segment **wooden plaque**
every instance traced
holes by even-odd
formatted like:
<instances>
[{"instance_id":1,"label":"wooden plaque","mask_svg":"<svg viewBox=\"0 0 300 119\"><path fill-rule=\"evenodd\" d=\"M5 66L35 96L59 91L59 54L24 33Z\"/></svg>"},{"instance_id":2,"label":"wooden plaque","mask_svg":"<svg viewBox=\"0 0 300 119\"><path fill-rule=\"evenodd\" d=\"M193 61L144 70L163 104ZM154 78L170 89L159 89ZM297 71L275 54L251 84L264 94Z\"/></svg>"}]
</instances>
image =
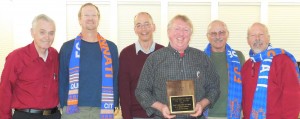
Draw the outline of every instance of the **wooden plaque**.
<instances>
[{"instance_id":1,"label":"wooden plaque","mask_svg":"<svg viewBox=\"0 0 300 119\"><path fill-rule=\"evenodd\" d=\"M186 114L193 113L195 112L194 107L195 107L195 103L194 98L195 98L194 93L194 81L192 80L175 80L177 81L171 80L173 81L168 81L166 82L167 86L167 96L169 103L168 103L171 114Z\"/></svg>"}]
</instances>

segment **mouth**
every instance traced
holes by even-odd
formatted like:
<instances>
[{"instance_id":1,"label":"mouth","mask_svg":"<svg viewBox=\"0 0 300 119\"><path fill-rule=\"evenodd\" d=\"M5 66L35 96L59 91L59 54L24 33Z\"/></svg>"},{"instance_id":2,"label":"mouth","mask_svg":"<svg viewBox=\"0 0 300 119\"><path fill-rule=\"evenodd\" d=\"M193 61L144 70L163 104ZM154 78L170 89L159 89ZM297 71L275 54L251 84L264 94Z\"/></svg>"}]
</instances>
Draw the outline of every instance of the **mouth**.
<instances>
[{"instance_id":1,"label":"mouth","mask_svg":"<svg viewBox=\"0 0 300 119\"><path fill-rule=\"evenodd\" d=\"M260 42L255 42L253 45L254 47L259 48L263 46L263 42L262 42L258 41Z\"/></svg>"}]
</instances>

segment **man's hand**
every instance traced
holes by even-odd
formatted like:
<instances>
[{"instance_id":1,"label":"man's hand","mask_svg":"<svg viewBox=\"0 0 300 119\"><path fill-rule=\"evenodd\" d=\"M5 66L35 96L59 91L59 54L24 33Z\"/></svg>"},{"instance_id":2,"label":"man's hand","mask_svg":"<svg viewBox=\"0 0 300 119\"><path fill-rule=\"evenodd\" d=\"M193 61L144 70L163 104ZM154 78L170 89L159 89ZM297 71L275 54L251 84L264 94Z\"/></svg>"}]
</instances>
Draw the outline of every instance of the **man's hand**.
<instances>
[{"instance_id":1,"label":"man's hand","mask_svg":"<svg viewBox=\"0 0 300 119\"><path fill-rule=\"evenodd\" d=\"M201 115L203 110L204 109L200 103L201 102L198 102L195 107L195 113L194 114L190 114L190 116L197 117Z\"/></svg>"},{"instance_id":2,"label":"man's hand","mask_svg":"<svg viewBox=\"0 0 300 119\"><path fill-rule=\"evenodd\" d=\"M163 104L159 102L154 102L156 103L153 103L152 107L158 110L163 114L164 118L166 118L170 119L176 117L176 115L171 115L170 111L167 105Z\"/></svg>"}]
</instances>

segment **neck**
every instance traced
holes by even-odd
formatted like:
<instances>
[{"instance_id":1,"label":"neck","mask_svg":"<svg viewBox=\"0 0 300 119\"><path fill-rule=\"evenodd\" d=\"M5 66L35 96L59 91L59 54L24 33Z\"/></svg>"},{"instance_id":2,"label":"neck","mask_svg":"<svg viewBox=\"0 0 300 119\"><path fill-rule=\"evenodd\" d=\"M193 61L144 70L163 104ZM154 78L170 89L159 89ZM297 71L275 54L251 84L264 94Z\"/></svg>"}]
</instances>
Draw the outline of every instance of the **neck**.
<instances>
[{"instance_id":1,"label":"neck","mask_svg":"<svg viewBox=\"0 0 300 119\"><path fill-rule=\"evenodd\" d=\"M151 45L152 47L153 41L154 40L144 41L140 40L138 41L141 46L143 50L149 52Z\"/></svg>"},{"instance_id":2,"label":"neck","mask_svg":"<svg viewBox=\"0 0 300 119\"><path fill-rule=\"evenodd\" d=\"M47 57L47 50L49 49L42 49L36 48L36 49L38 53L39 57L43 58L45 60Z\"/></svg>"},{"instance_id":3,"label":"neck","mask_svg":"<svg viewBox=\"0 0 300 119\"><path fill-rule=\"evenodd\" d=\"M82 40L89 42L97 42L98 41L97 37L98 33L97 31L83 31L81 32L82 34Z\"/></svg>"},{"instance_id":4,"label":"neck","mask_svg":"<svg viewBox=\"0 0 300 119\"><path fill-rule=\"evenodd\" d=\"M225 47L223 48L219 48L221 49L213 48L214 47L211 48L212 52L225 52Z\"/></svg>"}]
</instances>

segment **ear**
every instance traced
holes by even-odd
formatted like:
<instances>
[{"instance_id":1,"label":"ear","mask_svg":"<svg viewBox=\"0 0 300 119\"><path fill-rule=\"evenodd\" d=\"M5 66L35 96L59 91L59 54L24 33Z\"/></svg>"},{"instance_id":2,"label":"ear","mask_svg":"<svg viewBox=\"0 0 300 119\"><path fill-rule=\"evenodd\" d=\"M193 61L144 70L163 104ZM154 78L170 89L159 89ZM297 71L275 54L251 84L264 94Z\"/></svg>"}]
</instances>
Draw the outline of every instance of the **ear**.
<instances>
[{"instance_id":1,"label":"ear","mask_svg":"<svg viewBox=\"0 0 300 119\"><path fill-rule=\"evenodd\" d=\"M156 26L153 22L153 33L156 29Z\"/></svg>"},{"instance_id":2,"label":"ear","mask_svg":"<svg viewBox=\"0 0 300 119\"><path fill-rule=\"evenodd\" d=\"M247 42L250 47L251 47L250 40L247 35Z\"/></svg>"},{"instance_id":3,"label":"ear","mask_svg":"<svg viewBox=\"0 0 300 119\"><path fill-rule=\"evenodd\" d=\"M32 28L30 29L32 38L34 38L34 33L35 35L34 30L33 28Z\"/></svg>"}]
</instances>

